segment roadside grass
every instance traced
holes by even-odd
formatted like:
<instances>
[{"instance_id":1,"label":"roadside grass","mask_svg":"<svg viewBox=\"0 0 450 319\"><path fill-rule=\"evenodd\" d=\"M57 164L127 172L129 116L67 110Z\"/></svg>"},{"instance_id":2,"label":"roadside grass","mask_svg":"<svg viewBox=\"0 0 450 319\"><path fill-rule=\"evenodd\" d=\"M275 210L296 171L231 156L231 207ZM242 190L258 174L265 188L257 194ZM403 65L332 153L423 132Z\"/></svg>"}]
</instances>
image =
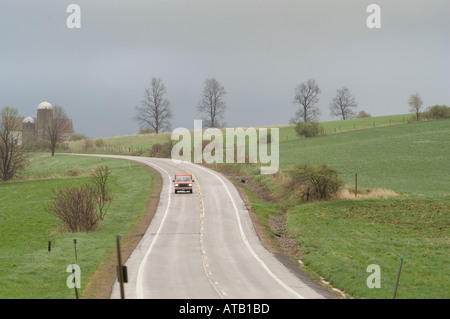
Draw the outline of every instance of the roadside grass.
<instances>
[{"instance_id":1,"label":"roadside grass","mask_svg":"<svg viewBox=\"0 0 450 319\"><path fill-rule=\"evenodd\" d=\"M305 270L315 278L323 277L333 286L345 291L349 297L362 298L392 298L400 259L405 258L396 298L448 298L450 248L450 172L448 163L450 158L450 120L446 119L355 130L307 139L301 138L280 141L280 172L273 175L259 175L258 165L227 165L233 170L232 175L248 175L265 186L267 191L274 195L275 202L262 201L242 185L250 201L251 209L256 213L268 236L275 238L267 222L270 216L282 215L286 211L286 231L298 244ZM326 164L338 169L341 178L347 186L340 199L302 204L291 201L283 187L286 170L294 165L308 161L315 165ZM371 274L365 270L373 263L381 267L381 288L367 288L366 280ZM351 198L356 172L358 176L358 199Z\"/></svg>"},{"instance_id":2,"label":"roadside grass","mask_svg":"<svg viewBox=\"0 0 450 319\"><path fill-rule=\"evenodd\" d=\"M145 203L153 178L150 172L135 163L120 160L62 155L58 154L52 157L47 154L34 154L25 173L27 180L0 184L0 283L0 298L13 299L58 299L75 298L74 290L67 287L66 281L70 274L66 269L73 262L81 267L81 283L80 296L96 269L115 248L115 235L125 236L131 227L145 210ZM49 197L55 188L83 184L89 181L89 170L101 165L109 165L117 179L117 195L104 219L97 230L91 233L68 233L59 231L59 222L56 217L48 213L45 209L50 203ZM79 173L77 177L69 177L68 170L76 169ZM75 247L72 239L76 239L77 259L75 259ZM48 253L48 241L51 241L51 251Z\"/></svg>"},{"instance_id":3,"label":"roadside grass","mask_svg":"<svg viewBox=\"0 0 450 319\"><path fill-rule=\"evenodd\" d=\"M449 246L450 230L450 198L433 197L431 198L403 198L353 201L345 200L311 203L297 206L290 210L287 219L287 229L299 245L304 267L320 274L332 285L341 289L355 298L392 298L401 257L404 261L396 298L409 298L413 299L432 298L448 299L450 295L448 288L449 282L450 250ZM368 288L366 282L371 272L365 271L370 264L380 265L381 288Z\"/></svg>"}]
</instances>

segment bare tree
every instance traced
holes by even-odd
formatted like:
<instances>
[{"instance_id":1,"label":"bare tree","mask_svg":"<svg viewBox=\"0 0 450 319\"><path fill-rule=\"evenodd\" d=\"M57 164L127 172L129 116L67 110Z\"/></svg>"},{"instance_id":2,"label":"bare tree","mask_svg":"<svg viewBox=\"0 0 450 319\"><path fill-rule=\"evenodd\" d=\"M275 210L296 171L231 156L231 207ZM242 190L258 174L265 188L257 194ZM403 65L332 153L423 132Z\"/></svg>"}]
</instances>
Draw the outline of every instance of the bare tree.
<instances>
[{"instance_id":1,"label":"bare tree","mask_svg":"<svg viewBox=\"0 0 450 319\"><path fill-rule=\"evenodd\" d=\"M92 189L96 196L96 207L97 205L99 219L103 220L108 208L114 197L113 189L111 183L111 181L114 185L117 180L116 176L112 176L112 170L107 166L99 166L91 173L91 177Z\"/></svg>"},{"instance_id":2,"label":"bare tree","mask_svg":"<svg viewBox=\"0 0 450 319\"><path fill-rule=\"evenodd\" d=\"M224 112L225 114L226 104L224 100L224 96L226 92L223 86L215 79L207 79L201 95L201 99L197 107L199 113L203 114L203 125L207 127L216 127L220 128L224 125L223 120Z\"/></svg>"},{"instance_id":3,"label":"bare tree","mask_svg":"<svg viewBox=\"0 0 450 319\"><path fill-rule=\"evenodd\" d=\"M336 117L340 117L344 120L356 117L356 109L358 105L356 101L354 96L352 96L348 88L344 86L342 89L338 89L336 95L333 99L330 104L330 114Z\"/></svg>"},{"instance_id":4,"label":"bare tree","mask_svg":"<svg viewBox=\"0 0 450 319\"><path fill-rule=\"evenodd\" d=\"M294 116L290 118L290 123L294 124L301 121L306 122L317 120L320 115L320 110L315 106L319 100L318 96L321 92L320 88L314 79L309 79L308 81L300 84L295 88L295 94L294 103L299 104L299 107Z\"/></svg>"},{"instance_id":5,"label":"bare tree","mask_svg":"<svg viewBox=\"0 0 450 319\"><path fill-rule=\"evenodd\" d=\"M170 106L169 100L165 97L166 93L166 88L161 79L157 78L152 78L151 87L144 90L144 98L141 102L141 106L136 106L137 115L133 118L138 122L141 130L150 128L156 133L160 133L166 131L170 131L171 127L170 119L173 117Z\"/></svg>"},{"instance_id":6,"label":"bare tree","mask_svg":"<svg viewBox=\"0 0 450 319\"><path fill-rule=\"evenodd\" d=\"M21 146L19 146L19 131L20 119L18 116L18 109L6 106L0 110L0 179L3 181L7 181L13 178L19 170L23 169L28 163L27 157Z\"/></svg>"},{"instance_id":7,"label":"bare tree","mask_svg":"<svg viewBox=\"0 0 450 319\"><path fill-rule=\"evenodd\" d=\"M66 139L68 133L72 131L72 124L71 120L67 116L67 115L62 107L55 105L53 108L53 116L51 121L48 125L48 130L50 143L50 147L52 155L53 156L58 145Z\"/></svg>"},{"instance_id":8,"label":"bare tree","mask_svg":"<svg viewBox=\"0 0 450 319\"><path fill-rule=\"evenodd\" d=\"M411 94L408 100L408 103L410 107L410 112L414 112L416 115L416 119L418 122L419 118L419 114L421 109L423 105L423 103L422 99L418 93L416 92L415 94Z\"/></svg>"}]
</instances>

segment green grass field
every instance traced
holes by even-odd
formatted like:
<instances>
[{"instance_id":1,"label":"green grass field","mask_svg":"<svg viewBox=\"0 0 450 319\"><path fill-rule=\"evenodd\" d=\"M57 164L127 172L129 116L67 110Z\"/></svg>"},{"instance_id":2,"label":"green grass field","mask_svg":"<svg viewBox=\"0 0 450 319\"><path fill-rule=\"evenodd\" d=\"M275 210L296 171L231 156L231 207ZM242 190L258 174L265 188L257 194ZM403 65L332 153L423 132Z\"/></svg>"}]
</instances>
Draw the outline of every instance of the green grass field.
<instances>
[{"instance_id":1,"label":"green grass field","mask_svg":"<svg viewBox=\"0 0 450 319\"><path fill-rule=\"evenodd\" d=\"M0 298L25 298L54 299L75 298L74 290L67 288L66 281L70 273L66 272L67 266L74 263L81 267L81 290L83 290L97 267L115 247L116 235L125 236L131 226L145 209L145 203L153 178L148 171L137 164L119 160L59 155L52 157L47 154L35 154L31 156L30 165L24 173L28 180L0 184L0 283ZM108 165L118 178L117 197L112 203L106 216L97 230L91 233L74 233L60 232L58 219L44 210L50 203L49 196L54 188L72 185L81 185L88 181L90 170L101 165ZM75 251L73 239L77 239L77 260L75 260ZM52 242L51 252L48 252L48 241ZM71 176L75 170L79 176Z\"/></svg>"},{"instance_id":2,"label":"green grass field","mask_svg":"<svg viewBox=\"0 0 450 319\"><path fill-rule=\"evenodd\" d=\"M285 169L299 163L308 161L315 165L326 164L338 169L344 182L348 184L354 184L355 174L358 173L358 184L363 188L381 187L403 193L430 194L450 194L450 171L448 162L450 158L450 120L437 120L431 121L374 128L346 132L307 139L284 141L280 143L280 168Z\"/></svg>"},{"instance_id":3,"label":"green grass field","mask_svg":"<svg viewBox=\"0 0 450 319\"><path fill-rule=\"evenodd\" d=\"M300 205L290 210L287 221L288 231L301 246L302 260L307 268L312 268L334 286L344 289L347 294L360 298L392 298L401 257L404 261L396 298L422 299L427 298L449 298L449 244L450 232L449 227L450 199L446 200L439 198L401 198L353 201L349 200L333 201ZM366 270L372 263L380 266L381 287L369 289L366 283L369 274Z\"/></svg>"},{"instance_id":4,"label":"green grass field","mask_svg":"<svg viewBox=\"0 0 450 319\"><path fill-rule=\"evenodd\" d=\"M334 286L345 291L349 296L357 298L392 298L400 259L404 257L404 265L396 298L450 298L448 288L450 283L448 273L450 258L450 138L450 119L372 127L362 130L349 130L308 139L291 137L280 143L280 166L283 171L299 163L308 161L315 165L327 164L339 170L341 178L350 190L354 185L356 172L358 176L358 190L380 188L396 191L400 196L384 199L344 199L302 204L290 203L284 198L278 202L264 202L254 196L250 197L252 209L258 214L261 222L266 225L267 216L280 214L288 208L286 217L287 231L298 244L305 270L317 277L323 277ZM366 281L369 275L365 269L373 263L381 267L381 288L367 288ZM255 176L276 194L281 196L283 192L279 179L271 176ZM241 172L257 174L254 166L241 167Z\"/></svg>"},{"instance_id":5,"label":"green grass field","mask_svg":"<svg viewBox=\"0 0 450 319\"><path fill-rule=\"evenodd\" d=\"M238 174L253 175L281 198L279 202L264 202L248 191L252 209L266 226L269 215L280 215L286 211L286 230L298 244L305 270L316 277L322 276L334 286L343 290L352 298L391 298L400 260L404 257L404 263L397 298L448 298L450 249L449 229L450 223L450 120L436 120L408 124L410 114L322 123L326 134L310 139L297 137L293 126L280 127L280 175L259 176L259 165L232 165ZM22 182L0 183L0 298L74 298L74 292L66 287L67 266L75 262L73 239L77 239L78 258L76 262L82 268L82 287L87 282L97 266L114 247L115 234L124 234L142 211L151 180L150 174L136 164L121 161L58 155L53 158L46 154L33 154L30 161L31 165L21 174ZM86 183L90 169L106 163L119 178L119 195L105 219L94 233L71 234L58 232L58 221L43 209L49 203L48 196L55 187ZM384 199L344 199L304 204L289 202L283 196L283 171L306 160L315 165L327 164L337 169L348 188L354 187L355 172L358 174L358 189L382 188L395 191L400 196ZM106 144L118 146L117 151L94 149L87 152L128 153L127 148L133 145L144 147L167 140L167 135L148 135L105 139ZM381 288L367 288L366 281L369 275L365 269L373 263L381 267ZM52 252L47 252L47 242L52 240Z\"/></svg>"}]
</instances>

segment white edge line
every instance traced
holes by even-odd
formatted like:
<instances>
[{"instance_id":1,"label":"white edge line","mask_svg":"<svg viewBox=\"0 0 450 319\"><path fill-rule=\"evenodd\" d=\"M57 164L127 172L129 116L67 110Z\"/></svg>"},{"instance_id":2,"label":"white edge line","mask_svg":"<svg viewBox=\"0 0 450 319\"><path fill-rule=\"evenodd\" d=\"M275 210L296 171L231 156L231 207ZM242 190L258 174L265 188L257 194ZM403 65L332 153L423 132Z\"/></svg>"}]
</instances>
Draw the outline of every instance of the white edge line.
<instances>
[{"instance_id":1,"label":"white edge line","mask_svg":"<svg viewBox=\"0 0 450 319\"><path fill-rule=\"evenodd\" d=\"M228 188L222 178L214 172L203 167L199 165L195 165L198 167L208 172L218 178L221 182L225 188L234 208L238 223L241 237L249 251L252 255L257 261L266 271L269 275L273 278L282 286L296 296L301 299L306 299L302 296L293 289L287 285L271 271L267 265L263 262L253 249L248 241L243 229L241 221L237 207L233 198Z\"/></svg>"},{"instance_id":2,"label":"white edge line","mask_svg":"<svg viewBox=\"0 0 450 319\"><path fill-rule=\"evenodd\" d=\"M169 183L168 188L169 186L169 194L167 206L162 219L159 226L149 247L139 267L136 285L136 291L138 299L143 299L143 290L142 286L143 276L143 271L146 264L148 258L156 241L161 229L168 214L169 209L171 201L172 191L172 183ZM166 173L170 181L170 174L166 170L155 164L150 162L142 161L143 163L147 165L156 167Z\"/></svg>"}]
</instances>

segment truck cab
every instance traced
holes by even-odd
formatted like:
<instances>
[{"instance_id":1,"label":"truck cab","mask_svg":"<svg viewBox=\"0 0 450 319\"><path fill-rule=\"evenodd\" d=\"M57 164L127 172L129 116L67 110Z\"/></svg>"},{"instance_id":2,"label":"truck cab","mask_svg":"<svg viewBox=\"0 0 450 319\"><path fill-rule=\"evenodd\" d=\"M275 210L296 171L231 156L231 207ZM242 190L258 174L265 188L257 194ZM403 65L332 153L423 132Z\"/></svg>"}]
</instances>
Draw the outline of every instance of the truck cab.
<instances>
[{"instance_id":1,"label":"truck cab","mask_svg":"<svg viewBox=\"0 0 450 319\"><path fill-rule=\"evenodd\" d=\"M183 191L192 193L193 187L192 188L193 184L194 181L191 174L175 174L173 181L174 185L175 194L179 191Z\"/></svg>"}]
</instances>

